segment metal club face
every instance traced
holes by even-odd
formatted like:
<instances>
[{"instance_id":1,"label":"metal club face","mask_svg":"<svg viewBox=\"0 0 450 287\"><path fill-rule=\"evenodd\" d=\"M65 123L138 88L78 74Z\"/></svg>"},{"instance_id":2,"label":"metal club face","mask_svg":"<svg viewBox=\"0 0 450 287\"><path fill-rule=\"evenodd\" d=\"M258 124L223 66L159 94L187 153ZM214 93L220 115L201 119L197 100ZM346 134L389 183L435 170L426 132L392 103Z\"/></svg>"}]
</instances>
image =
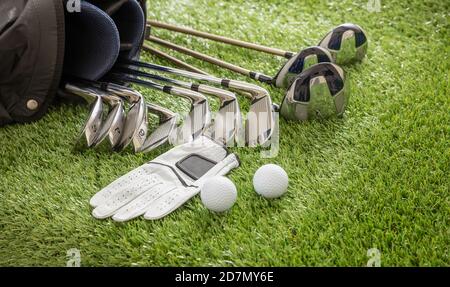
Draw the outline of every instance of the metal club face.
<instances>
[{"instance_id":1,"label":"metal club face","mask_svg":"<svg viewBox=\"0 0 450 287\"><path fill-rule=\"evenodd\" d=\"M235 137L241 133L242 125L242 119L238 100L233 92L218 88L202 84L193 84L190 86L199 92L219 98L220 106L219 104L219 109L215 115L214 120L207 132L209 136L219 142L226 144L231 144L235 139L239 140Z\"/></svg>"},{"instance_id":2,"label":"metal club face","mask_svg":"<svg viewBox=\"0 0 450 287\"><path fill-rule=\"evenodd\" d=\"M147 135L147 117L146 108L143 96L138 92L129 88L109 83L105 89L109 92L126 100L130 105L126 117L121 138L118 144L114 148L114 150L119 151L125 149L132 141L136 152L141 147L145 140Z\"/></svg>"},{"instance_id":3,"label":"metal club face","mask_svg":"<svg viewBox=\"0 0 450 287\"><path fill-rule=\"evenodd\" d=\"M287 89L292 83L297 75L301 73L309 67L315 64L325 62L333 62L333 58L329 51L322 47L318 46L312 46L304 49L294 56L288 60L282 68L278 72L274 79L274 83L276 87L284 88Z\"/></svg>"},{"instance_id":4,"label":"metal club face","mask_svg":"<svg viewBox=\"0 0 450 287\"><path fill-rule=\"evenodd\" d=\"M110 106L108 114L102 126L95 144L96 148L103 143L104 143L106 138L108 138L108 142L111 147L114 148L118 145L120 140L122 136L125 120L125 115L124 104L121 98L110 94L104 93L102 96L103 100Z\"/></svg>"},{"instance_id":5,"label":"metal club face","mask_svg":"<svg viewBox=\"0 0 450 287\"><path fill-rule=\"evenodd\" d=\"M170 139L171 143L178 144L192 141L202 134L211 123L211 114L208 101L206 97L203 94L185 89L184 88L172 87L170 90L170 94L183 97L190 99L192 103L190 112L188 114L183 120L181 127L178 127L172 134Z\"/></svg>"},{"instance_id":6,"label":"metal club face","mask_svg":"<svg viewBox=\"0 0 450 287\"><path fill-rule=\"evenodd\" d=\"M176 127L178 119L178 114L174 113L171 111L156 105L149 103L147 103L148 112L159 116L159 124L157 128L152 132L138 151L141 152L148 152L162 145L167 142L170 136Z\"/></svg>"},{"instance_id":7,"label":"metal club face","mask_svg":"<svg viewBox=\"0 0 450 287\"><path fill-rule=\"evenodd\" d=\"M244 82L233 80L221 79L220 82L223 87L242 93L251 99L251 103L245 124L245 141L247 145L253 147L265 144L271 137L273 133L275 125L275 117L273 111L273 104L270 95L267 90L259 86Z\"/></svg>"},{"instance_id":8,"label":"metal club face","mask_svg":"<svg viewBox=\"0 0 450 287\"><path fill-rule=\"evenodd\" d=\"M248 146L253 147L265 144L269 140L272 135L274 128L275 122L273 112L273 105L270 97L263 97L252 100L249 112L247 115L246 124L246 141Z\"/></svg>"},{"instance_id":9,"label":"metal club face","mask_svg":"<svg viewBox=\"0 0 450 287\"><path fill-rule=\"evenodd\" d=\"M322 119L334 116L341 116L344 112L347 104L348 98L345 87L345 78L343 70L337 65L330 63L320 63L311 67L298 76L287 92L283 100L280 110L281 115L288 120L299 120L301 121L316 118Z\"/></svg>"},{"instance_id":10,"label":"metal club face","mask_svg":"<svg viewBox=\"0 0 450 287\"><path fill-rule=\"evenodd\" d=\"M85 99L90 105L90 110L89 115L81 132L76 141L75 146L75 150L81 150L92 147L95 143L99 133L103 119L103 104L102 100L101 95L94 90L86 87L80 84L79 86L74 84L66 84L65 89L70 93L81 97Z\"/></svg>"},{"instance_id":11,"label":"metal club face","mask_svg":"<svg viewBox=\"0 0 450 287\"><path fill-rule=\"evenodd\" d=\"M347 23L339 26L330 31L318 45L329 50L335 62L339 64L345 64L360 61L365 57L368 47L368 39L366 34L360 26L351 23Z\"/></svg>"},{"instance_id":12,"label":"metal club face","mask_svg":"<svg viewBox=\"0 0 450 287\"><path fill-rule=\"evenodd\" d=\"M227 144L232 143L235 139L238 143L239 139L238 137L241 133L242 123L242 119L239 106L237 100L231 100L221 104L221 108L219 110L215 115L214 121L211 127L210 126L211 137L220 142Z\"/></svg>"}]
</instances>

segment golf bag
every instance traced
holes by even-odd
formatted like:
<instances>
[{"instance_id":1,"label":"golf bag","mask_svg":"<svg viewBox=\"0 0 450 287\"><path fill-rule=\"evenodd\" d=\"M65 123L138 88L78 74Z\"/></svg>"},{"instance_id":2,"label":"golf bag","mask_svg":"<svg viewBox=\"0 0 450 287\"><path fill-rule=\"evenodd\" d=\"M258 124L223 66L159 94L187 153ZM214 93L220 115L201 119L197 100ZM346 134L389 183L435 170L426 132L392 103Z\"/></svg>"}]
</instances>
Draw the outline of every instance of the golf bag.
<instances>
[{"instance_id":1,"label":"golf bag","mask_svg":"<svg viewBox=\"0 0 450 287\"><path fill-rule=\"evenodd\" d=\"M90 80L98 80L104 78L119 58L130 59L138 59L144 36L146 17L146 0L1 0L0 5L0 126L13 123L23 123L38 120L44 115L55 96L65 94L58 91L60 85L68 79L75 78Z\"/></svg>"}]
</instances>

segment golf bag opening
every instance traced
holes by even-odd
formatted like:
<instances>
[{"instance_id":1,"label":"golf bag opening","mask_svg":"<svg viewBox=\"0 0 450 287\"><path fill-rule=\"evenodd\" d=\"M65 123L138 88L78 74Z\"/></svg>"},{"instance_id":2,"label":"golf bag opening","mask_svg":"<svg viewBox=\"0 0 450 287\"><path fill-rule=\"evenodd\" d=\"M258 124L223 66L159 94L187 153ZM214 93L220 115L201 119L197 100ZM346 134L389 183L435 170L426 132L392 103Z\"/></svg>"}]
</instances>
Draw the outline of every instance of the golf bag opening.
<instances>
[{"instance_id":1,"label":"golf bag opening","mask_svg":"<svg viewBox=\"0 0 450 287\"><path fill-rule=\"evenodd\" d=\"M113 20L102 10L86 1L81 1L81 12L75 12L71 13L65 10L66 31L65 56L63 74L89 80L97 80L106 74L112 67L118 58L120 47L120 39L118 30Z\"/></svg>"},{"instance_id":2,"label":"golf bag opening","mask_svg":"<svg viewBox=\"0 0 450 287\"><path fill-rule=\"evenodd\" d=\"M141 44L142 39L144 35L145 27L145 17L144 12L142 8L138 2L134 0L130 0L122 5L111 17L114 21L117 27L120 37L120 56L124 58L131 59L139 52Z\"/></svg>"}]
</instances>

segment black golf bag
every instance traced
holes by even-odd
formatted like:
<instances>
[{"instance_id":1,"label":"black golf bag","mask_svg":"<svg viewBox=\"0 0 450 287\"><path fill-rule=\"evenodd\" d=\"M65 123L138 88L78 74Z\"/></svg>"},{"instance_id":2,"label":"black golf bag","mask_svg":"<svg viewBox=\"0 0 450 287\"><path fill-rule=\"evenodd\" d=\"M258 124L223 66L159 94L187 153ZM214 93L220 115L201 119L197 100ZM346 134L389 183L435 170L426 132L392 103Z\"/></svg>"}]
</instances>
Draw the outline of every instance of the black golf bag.
<instances>
[{"instance_id":1,"label":"black golf bag","mask_svg":"<svg viewBox=\"0 0 450 287\"><path fill-rule=\"evenodd\" d=\"M56 94L61 84L69 78L76 78L90 80L98 80L105 77L118 59L137 59L144 39L146 16L146 0L1 0L0 5L0 126L17 122L28 122L40 119L45 114Z\"/></svg>"}]
</instances>

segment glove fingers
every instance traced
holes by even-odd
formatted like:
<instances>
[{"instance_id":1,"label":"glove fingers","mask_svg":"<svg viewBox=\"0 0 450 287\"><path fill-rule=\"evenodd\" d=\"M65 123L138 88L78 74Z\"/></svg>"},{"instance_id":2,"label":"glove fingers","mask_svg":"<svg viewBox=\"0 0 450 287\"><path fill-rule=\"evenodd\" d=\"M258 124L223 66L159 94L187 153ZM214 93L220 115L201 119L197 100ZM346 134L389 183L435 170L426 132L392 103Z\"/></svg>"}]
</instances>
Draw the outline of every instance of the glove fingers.
<instances>
[{"instance_id":1,"label":"glove fingers","mask_svg":"<svg viewBox=\"0 0 450 287\"><path fill-rule=\"evenodd\" d=\"M166 184L159 184L159 185L147 191L131 202L118 210L113 216L112 219L116 221L123 222L137 217L144 214L151 204L156 200L165 194L172 191L178 187L175 186L167 188Z\"/></svg>"},{"instance_id":2,"label":"glove fingers","mask_svg":"<svg viewBox=\"0 0 450 287\"><path fill-rule=\"evenodd\" d=\"M200 191L198 187L190 187L188 188L178 188L167 193L151 203L148 207L146 212L143 218L151 220L159 219L169 214L175 210L186 202Z\"/></svg>"},{"instance_id":3,"label":"glove fingers","mask_svg":"<svg viewBox=\"0 0 450 287\"><path fill-rule=\"evenodd\" d=\"M130 202L143 193L147 191L152 191L155 186L161 184L161 180L158 180L156 176L151 176L146 178L140 178L138 181L115 192L106 200L102 202L94 209L92 213L95 218L103 219L108 217L112 215L119 209L125 205Z\"/></svg>"},{"instance_id":4,"label":"glove fingers","mask_svg":"<svg viewBox=\"0 0 450 287\"><path fill-rule=\"evenodd\" d=\"M138 182L144 178L144 179L150 175L152 171L152 167L146 164L136 169L129 172L111 183L93 196L90 201L90 205L93 207L100 205L111 197L116 193L119 192L125 188L129 187L137 182Z\"/></svg>"}]
</instances>

